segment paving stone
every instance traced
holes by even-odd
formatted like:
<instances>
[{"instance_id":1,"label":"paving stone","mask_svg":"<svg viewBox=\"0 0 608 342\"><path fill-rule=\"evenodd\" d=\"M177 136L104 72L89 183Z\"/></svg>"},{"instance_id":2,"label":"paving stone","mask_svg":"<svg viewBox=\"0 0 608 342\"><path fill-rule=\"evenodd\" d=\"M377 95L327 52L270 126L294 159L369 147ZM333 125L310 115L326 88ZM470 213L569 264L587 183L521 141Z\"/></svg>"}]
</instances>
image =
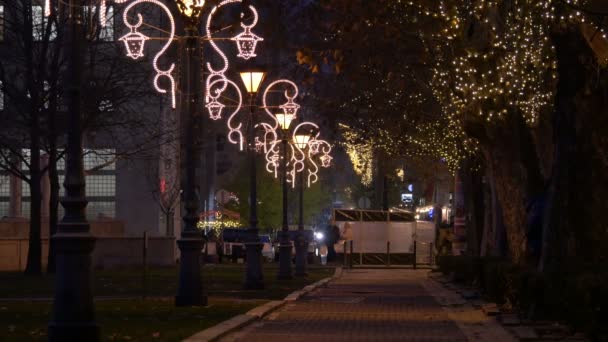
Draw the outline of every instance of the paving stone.
<instances>
[{"instance_id":1,"label":"paving stone","mask_svg":"<svg viewBox=\"0 0 608 342\"><path fill-rule=\"evenodd\" d=\"M495 316L499 314L500 312L496 304L492 303L482 304L481 308L484 313L489 316Z\"/></svg>"},{"instance_id":2,"label":"paving stone","mask_svg":"<svg viewBox=\"0 0 608 342\"><path fill-rule=\"evenodd\" d=\"M508 326L516 326L521 324L521 320L517 314L501 314L500 316L500 320L503 325Z\"/></svg>"},{"instance_id":3,"label":"paving stone","mask_svg":"<svg viewBox=\"0 0 608 342\"><path fill-rule=\"evenodd\" d=\"M539 336L538 335L534 329L528 326L516 326L509 329L511 329L511 330L517 338L521 341L534 341L538 340Z\"/></svg>"},{"instance_id":4,"label":"paving stone","mask_svg":"<svg viewBox=\"0 0 608 342\"><path fill-rule=\"evenodd\" d=\"M467 338L437 301L420 283L427 280L427 270L371 270L344 270L341 277L295 301L290 302L261 321L223 339L225 341L269 342L290 341L445 341L455 342L467 341Z\"/></svg>"}]
</instances>

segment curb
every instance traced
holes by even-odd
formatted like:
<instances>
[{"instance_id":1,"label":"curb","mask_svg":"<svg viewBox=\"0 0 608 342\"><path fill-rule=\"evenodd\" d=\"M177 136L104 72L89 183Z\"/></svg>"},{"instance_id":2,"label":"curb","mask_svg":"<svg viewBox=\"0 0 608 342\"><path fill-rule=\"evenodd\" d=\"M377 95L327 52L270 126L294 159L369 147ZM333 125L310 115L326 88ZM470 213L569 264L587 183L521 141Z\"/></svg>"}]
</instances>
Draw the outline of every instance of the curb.
<instances>
[{"instance_id":1,"label":"curb","mask_svg":"<svg viewBox=\"0 0 608 342\"><path fill-rule=\"evenodd\" d=\"M290 294L282 300L274 301L269 302L252 309L246 313L234 317L209 328L199 332L182 341L184 342L199 342L216 341L220 338L253 322L259 320L288 303L296 300L322 286L324 286L331 281L340 278L342 274L342 267L337 267L333 276L323 279L294 292Z\"/></svg>"}]
</instances>

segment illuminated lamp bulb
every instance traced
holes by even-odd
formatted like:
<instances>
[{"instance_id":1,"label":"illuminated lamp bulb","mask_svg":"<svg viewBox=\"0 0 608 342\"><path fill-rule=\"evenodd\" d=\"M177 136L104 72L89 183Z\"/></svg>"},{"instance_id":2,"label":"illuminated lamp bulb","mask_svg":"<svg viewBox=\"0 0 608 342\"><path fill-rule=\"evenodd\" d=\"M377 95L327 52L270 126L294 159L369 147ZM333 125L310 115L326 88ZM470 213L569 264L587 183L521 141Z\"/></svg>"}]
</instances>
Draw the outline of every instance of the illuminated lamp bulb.
<instances>
[{"instance_id":1,"label":"illuminated lamp bulb","mask_svg":"<svg viewBox=\"0 0 608 342\"><path fill-rule=\"evenodd\" d=\"M135 60L136 60L144 56L144 51L145 41L149 39L149 38L141 33L136 31L135 28L132 28L132 31L119 39L119 40L124 42L127 52L127 56Z\"/></svg>"},{"instance_id":2,"label":"illuminated lamp bulb","mask_svg":"<svg viewBox=\"0 0 608 342\"><path fill-rule=\"evenodd\" d=\"M222 112L225 106L221 103L215 98L213 98L206 106L209 112L209 115L212 120L217 120L221 119L222 115Z\"/></svg>"},{"instance_id":3,"label":"illuminated lamp bulb","mask_svg":"<svg viewBox=\"0 0 608 342\"><path fill-rule=\"evenodd\" d=\"M290 126L292 121L295 119L295 115L291 114L283 113L279 113L281 114L276 114L276 118L279 124L283 130L288 130Z\"/></svg>"},{"instance_id":4,"label":"illuminated lamp bulb","mask_svg":"<svg viewBox=\"0 0 608 342\"><path fill-rule=\"evenodd\" d=\"M298 134L294 136L294 142L296 146L297 147L301 150L304 150L307 146L311 138L310 135L306 134Z\"/></svg>"}]
</instances>

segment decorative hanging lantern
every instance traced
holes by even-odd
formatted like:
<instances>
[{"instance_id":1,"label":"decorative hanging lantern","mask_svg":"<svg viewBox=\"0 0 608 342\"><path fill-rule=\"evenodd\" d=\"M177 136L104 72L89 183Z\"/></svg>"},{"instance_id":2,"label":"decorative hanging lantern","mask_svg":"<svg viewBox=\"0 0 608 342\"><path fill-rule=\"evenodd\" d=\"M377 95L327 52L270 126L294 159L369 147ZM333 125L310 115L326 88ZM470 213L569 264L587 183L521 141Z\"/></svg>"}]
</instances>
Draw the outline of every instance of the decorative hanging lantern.
<instances>
[{"instance_id":1,"label":"decorative hanging lantern","mask_svg":"<svg viewBox=\"0 0 608 342\"><path fill-rule=\"evenodd\" d=\"M334 159L328 154L324 154L324 155L320 157L321 162L321 166L325 168L326 168L330 167L331 163L331 161Z\"/></svg>"},{"instance_id":2,"label":"decorative hanging lantern","mask_svg":"<svg viewBox=\"0 0 608 342\"><path fill-rule=\"evenodd\" d=\"M132 31L119 39L119 40L124 42L127 52L127 56L135 60L136 60L144 56L144 51L145 41L149 39L148 37L141 33L136 31L133 26Z\"/></svg>"},{"instance_id":3,"label":"decorative hanging lantern","mask_svg":"<svg viewBox=\"0 0 608 342\"><path fill-rule=\"evenodd\" d=\"M309 147L310 153L311 155L315 155L319 153L320 148L320 144L317 139L309 142Z\"/></svg>"},{"instance_id":4,"label":"decorative hanging lantern","mask_svg":"<svg viewBox=\"0 0 608 342\"><path fill-rule=\"evenodd\" d=\"M212 98L212 99L206 106L209 112L210 118L213 120L217 120L221 119L222 115L222 112L225 106L216 99L218 98Z\"/></svg>"},{"instance_id":5,"label":"decorative hanging lantern","mask_svg":"<svg viewBox=\"0 0 608 342\"><path fill-rule=\"evenodd\" d=\"M255 52L257 45L258 41L263 41L263 38L260 37L251 32L251 26L247 26L243 24L241 24L244 30L243 32L236 36L230 40L236 41L237 47L239 52L237 56L246 60L257 56Z\"/></svg>"},{"instance_id":6,"label":"decorative hanging lantern","mask_svg":"<svg viewBox=\"0 0 608 342\"><path fill-rule=\"evenodd\" d=\"M261 141L259 137L255 137L255 151L256 153L260 153L262 150L265 144Z\"/></svg>"},{"instance_id":7,"label":"decorative hanging lantern","mask_svg":"<svg viewBox=\"0 0 608 342\"><path fill-rule=\"evenodd\" d=\"M288 98L288 102L280 106L280 108L284 111L285 115L290 115L294 117L294 118L297 117L297 113L300 107L300 105L299 105L294 102L293 103L293 98Z\"/></svg>"}]
</instances>

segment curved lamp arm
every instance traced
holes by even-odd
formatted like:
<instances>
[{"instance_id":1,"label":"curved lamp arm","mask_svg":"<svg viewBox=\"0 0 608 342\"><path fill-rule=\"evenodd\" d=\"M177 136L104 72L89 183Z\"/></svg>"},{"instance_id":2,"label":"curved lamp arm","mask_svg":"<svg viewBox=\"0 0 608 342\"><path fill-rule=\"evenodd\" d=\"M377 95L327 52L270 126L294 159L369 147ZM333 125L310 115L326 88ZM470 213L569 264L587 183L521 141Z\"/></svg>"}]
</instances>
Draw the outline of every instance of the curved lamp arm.
<instances>
[{"instance_id":1,"label":"curved lamp arm","mask_svg":"<svg viewBox=\"0 0 608 342\"><path fill-rule=\"evenodd\" d=\"M273 82L266 88L263 94L263 99L262 97L264 111L271 117L274 123L273 129L277 130L279 125L278 121L274 114L269 110L267 97L272 88L280 84L286 84L292 90L293 94L290 95L289 90L284 90L284 95L287 100L287 102L279 107L286 111L290 111L295 117L300 106L293 101L298 96L299 92L297 85L293 82L289 80L285 79L281 79Z\"/></svg>"},{"instance_id":2,"label":"curved lamp arm","mask_svg":"<svg viewBox=\"0 0 608 342\"><path fill-rule=\"evenodd\" d=\"M175 63L171 63L168 69L162 69L158 64L160 58L171 45L175 36L175 24L174 19L168 7L158 0L135 0L126 7L123 13L123 21L130 30L130 32L119 39L124 42L127 49L127 56L136 59L143 57L144 45L149 38L136 30L143 24L143 18L141 14L137 12L137 22L133 24L129 22L129 18L128 14L131 9L138 5L145 3L153 4L159 6L169 18L170 26L170 35L167 41L161 49L155 56L153 60L153 67L156 72L154 80L154 87L158 92L163 94L169 91L171 95L172 108L176 109L176 88L174 76L172 74L175 67ZM160 86L159 81L160 77L166 77L170 83L170 90Z\"/></svg>"},{"instance_id":3,"label":"curved lamp arm","mask_svg":"<svg viewBox=\"0 0 608 342\"><path fill-rule=\"evenodd\" d=\"M227 56L219 47L212 37L211 26L214 16L220 8L226 5L234 3L241 3L243 0L225 0L213 7L207 19L205 28L207 37L213 50L218 54L222 62L220 68L214 68L210 62L205 63L209 74L206 80L206 84L205 103L209 104L212 103L217 107L219 96L225 91L228 86L227 78L225 74L229 66L229 62ZM255 45L252 48L253 53L249 55L243 54L241 46L244 40L250 39L249 36L254 37L254 44L263 39L252 34L250 31L258 22L258 12L251 4L248 8L253 14L253 24L247 25L241 22L241 26L246 31L240 35L231 39L236 41L240 52L237 56L241 58L248 59L255 56ZM216 117L211 108L207 106L212 119ZM214 85L218 85L218 81L222 81L216 89L212 89Z\"/></svg>"}]
</instances>

